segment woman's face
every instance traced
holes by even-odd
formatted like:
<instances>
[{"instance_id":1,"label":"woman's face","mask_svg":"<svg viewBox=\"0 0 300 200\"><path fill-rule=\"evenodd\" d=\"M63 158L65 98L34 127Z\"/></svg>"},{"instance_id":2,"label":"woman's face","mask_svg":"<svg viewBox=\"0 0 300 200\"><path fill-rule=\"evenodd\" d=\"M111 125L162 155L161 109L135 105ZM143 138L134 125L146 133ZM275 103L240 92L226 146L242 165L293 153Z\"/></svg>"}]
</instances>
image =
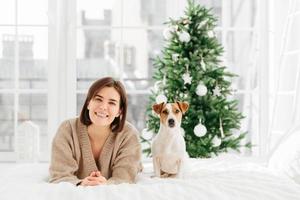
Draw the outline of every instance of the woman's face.
<instances>
[{"instance_id":1,"label":"woman's face","mask_svg":"<svg viewBox=\"0 0 300 200\"><path fill-rule=\"evenodd\" d=\"M110 126L110 125L116 117L117 117L121 114L120 105L120 96L116 89L113 87L104 87L92 98L88 105L89 115L90 118L93 124L99 126Z\"/></svg>"}]
</instances>

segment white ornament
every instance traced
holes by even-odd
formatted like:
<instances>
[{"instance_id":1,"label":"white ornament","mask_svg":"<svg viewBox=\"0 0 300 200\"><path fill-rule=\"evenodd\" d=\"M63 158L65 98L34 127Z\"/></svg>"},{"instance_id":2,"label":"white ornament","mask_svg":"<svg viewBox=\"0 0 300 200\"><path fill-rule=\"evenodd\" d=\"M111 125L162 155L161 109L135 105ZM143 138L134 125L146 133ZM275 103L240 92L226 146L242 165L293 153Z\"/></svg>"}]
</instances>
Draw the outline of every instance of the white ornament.
<instances>
[{"instance_id":1,"label":"white ornament","mask_svg":"<svg viewBox=\"0 0 300 200\"><path fill-rule=\"evenodd\" d=\"M166 80L166 75L165 73L163 79L162 83L165 87L166 83L167 79Z\"/></svg>"},{"instance_id":2,"label":"white ornament","mask_svg":"<svg viewBox=\"0 0 300 200\"><path fill-rule=\"evenodd\" d=\"M206 70L206 65L203 59L202 59L200 64L202 69L205 70Z\"/></svg>"},{"instance_id":3,"label":"white ornament","mask_svg":"<svg viewBox=\"0 0 300 200\"><path fill-rule=\"evenodd\" d=\"M179 30L179 29L178 25L174 25L172 29L173 32L175 32Z\"/></svg>"},{"instance_id":4,"label":"white ornament","mask_svg":"<svg viewBox=\"0 0 300 200\"><path fill-rule=\"evenodd\" d=\"M199 137L200 137L204 136L207 132L207 130L205 126L200 123L194 127L194 134Z\"/></svg>"},{"instance_id":5,"label":"white ornament","mask_svg":"<svg viewBox=\"0 0 300 200\"><path fill-rule=\"evenodd\" d=\"M148 140L152 139L154 134L153 133L152 131L148 131L146 127L145 129L142 130L142 137L147 140Z\"/></svg>"},{"instance_id":6,"label":"white ornament","mask_svg":"<svg viewBox=\"0 0 300 200\"><path fill-rule=\"evenodd\" d=\"M179 33L179 40L182 42L189 42L190 40L190 36L188 32L183 31Z\"/></svg>"},{"instance_id":7,"label":"white ornament","mask_svg":"<svg viewBox=\"0 0 300 200\"><path fill-rule=\"evenodd\" d=\"M217 136L215 136L212 141L214 147L215 146L220 146L221 142L222 142L220 138Z\"/></svg>"},{"instance_id":8,"label":"white ornament","mask_svg":"<svg viewBox=\"0 0 300 200\"><path fill-rule=\"evenodd\" d=\"M166 103L167 101L167 97L165 95L161 94L157 96L156 99L156 103L158 104L164 102Z\"/></svg>"},{"instance_id":9,"label":"white ornament","mask_svg":"<svg viewBox=\"0 0 300 200\"><path fill-rule=\"evenodd\" d=\"M155 93L157 93L160 89L160 87L162 83L162 81L156 81L153 88Z\"/></svg>"},{"instance_id":10,"label":"white ornament","mask_svg":"<svg viewBox=\"0 0 300 200\"><path fill-rule=\"evenodd\" d=\"M182 77L184 81L184 84L191 84L192 77L190 75L188 71L184 74L183 75Z\"/></svg>"},{"instance_id":11,"label":"white ornament","mask_svg":"<svg viewBox=\"0 0 300 200\"><path fill-rule=\"evenodd\" d=\"M188 19L184 19L186 20L183 20L183 24L190 24L192 22Z\"/></svg>"},{"instance_id":12,"label":"white ornament","mask_svg":"<svg viewBox=\"0 0 300 200\"><path fill-rule=\"evenodd\" d=\"M219 87L217 85L213 90L213 94L216 96L221 96L221 91Z\"/></svg>"},{"instance_id":13,"label":"white ornament","mask_svg":"<svg viewBox=\"0 0 300 200\"><path fill-rule=\"evenodd\" d=\"M203 96L207 94L207 90L206 86L201 83L199 83L196 89L196 94L200 96Z\"/></svg>"},{"instance_id":14,"label":"white ornament","mask_svg":"<svg viewBox=\"0 0 300 200\"><path fill-rule=\"evenodd\" d=\"M172 59L173 61L177 62L179 57L179 54L175 53L177 54L172 54Z\"/></svg>"},{"instance_id":15,"label":"white ornament","mask_svg":"<svg viewBox=\"0 0 300 200\"><path fill-rule=\"evenodd\" d=\"M163 31L163 35L166 40L170 40L172 38L172 34L173 30L172 28L165 28Z\"/></svg>"},{"instance_id":16,"label":"white ornament","mask_svg":"<svg viewBox=\"0 0 300 200\"><path fill-rule=\"evenodd\" d=\"M39 149L40 139L39 141L40 135L40 127L31 121L25 121L18 125L15 143L16 153L17 162L36 162L38 161L39 153Z\"/></svg>"},{"instance_id":17,"label":"white ornament","mask_svg":"<svg viewBox=\"0 0 300 200\"><path fill-rule=\"evenodd\" d=\"M209 21L207 20L205 20L203 21L198 24L198 28L202 28L205 24L206 26L206 23Z\"/></svg>"},{"instance_id":18,"label":"white ornament","mask_svg":"<svg viewBox=\"0 0 300 200\"><path fill-rule=\"evenodd\" d=\"M221 137L224 138L225 137L223 128L222 124L222 120L223 119L219 118L219 122L220 126L219 129L221 133Z\"/></svg>"},{"instance_id":19,"label":"white ornament","mask_svg":"<svg viewBox=\"0 0 300 200\"><path fill-rule=\"evenodd\" d=\"M211 38L215 36L214 32L213 31L209 31L208 34L209 37Z\"/></svg>"}]
</instances>

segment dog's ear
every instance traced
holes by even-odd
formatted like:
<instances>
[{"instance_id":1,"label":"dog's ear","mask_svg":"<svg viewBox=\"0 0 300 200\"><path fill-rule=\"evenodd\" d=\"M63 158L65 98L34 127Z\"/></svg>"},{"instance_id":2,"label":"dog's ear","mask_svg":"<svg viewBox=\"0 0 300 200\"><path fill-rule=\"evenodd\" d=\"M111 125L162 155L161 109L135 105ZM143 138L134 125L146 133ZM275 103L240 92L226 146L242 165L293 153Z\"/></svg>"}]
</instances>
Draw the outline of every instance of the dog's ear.
<instances>
[{"instance_id":1,"label":"dog's ear","mask_svg":"<svg viewBox=\"0 0 300 200\"><path fill-rule=\"evenodd\" d=\"M183 114L188 110L189 106L190 105L186 102L176 102L178 105L180 109Z\"/></svg>"},{"instance_id":2,"label":"dog's ear","mask_svg":"<svg viewBox=\"0 0 300 200\"><path fill-rule=\"evenodd\" d=\"M164 105L164 102L163 102L159 104L154 104L152 107L152 109L156 112L154 113L160 114Z\"/></svg>"}]
</instances>

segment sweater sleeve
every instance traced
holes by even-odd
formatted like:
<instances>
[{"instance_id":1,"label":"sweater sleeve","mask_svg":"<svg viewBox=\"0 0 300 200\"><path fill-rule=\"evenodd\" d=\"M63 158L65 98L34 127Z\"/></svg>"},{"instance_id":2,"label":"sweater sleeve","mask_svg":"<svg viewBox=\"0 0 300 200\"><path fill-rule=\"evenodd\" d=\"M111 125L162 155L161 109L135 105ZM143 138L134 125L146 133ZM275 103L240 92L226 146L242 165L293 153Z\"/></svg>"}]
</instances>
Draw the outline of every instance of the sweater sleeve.
<instances>
[{"instance_id":1,"label":"sweater sleeve","mask_svg":"<svg viewBox=\"0 0 300 200\"><path fill-rule=\"evenodd\" d=\"M135 181L136 175L142 170L141 159L141 146L139 142L137 130L136 129L132 129L130 135L129 133L127 137L125 137L121 144L117 154L116 158L113 163L112 170L112 177L108 179L107 184L117 184L126 182L129 183L134 183Z\"/></svg>"},{"instance_id":2,"label":"sweater sleeve","mask_svg":"<svg viewBox=\"0 0 300 200\"><path fill-rule=\"evenodd\" d=\"M71 122L65 121L60 126L54 138L52 143L52 147L51 160L49 169L50 175L49 183L69 182L75 185L79 184L82 181L76 177L76 173L78 169L78 164L73 154L74 144L72 136L72 131L70 123Z\"/></svg>"}]
</instances>

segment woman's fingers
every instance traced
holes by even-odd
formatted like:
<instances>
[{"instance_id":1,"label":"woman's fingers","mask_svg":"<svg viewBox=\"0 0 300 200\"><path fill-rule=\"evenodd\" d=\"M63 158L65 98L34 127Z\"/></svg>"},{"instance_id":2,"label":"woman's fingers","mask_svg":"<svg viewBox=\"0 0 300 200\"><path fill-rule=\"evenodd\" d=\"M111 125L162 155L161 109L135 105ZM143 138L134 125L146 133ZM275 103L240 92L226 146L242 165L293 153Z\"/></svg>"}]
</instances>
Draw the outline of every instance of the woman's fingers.
<instances>
[{"instance_id":1,"label":"woman's fingers","mask_svg":"<svg viewBox=\"0 0 300 200\"><path fill-rule=\"evenodd\" d=\"M90 176L94 177L95 175L96 177L96 171L95 173L94 171L90 173Z\"/></svg>"},{"instance_id":2,"label":"woman's fingers","mask_svg":"<svg viewBox=\"0 0 300 200\"><path fill-rule=\"evenodd\" d=\"M90 181L97 181L101 183L104 182L106 182L106 178L102 176L98 177L92 177L91 176L87 177L87 180Z\"/></svg>"},{"instance_id":3,"label":"woman's fingers","mask_svg":"<svg viewBox=\"0 0 300 200\"><path fill-rule=\"evenodd\" d=\"M102 184L105 184L107 180L105 180L107 179L100 174L102 173L98 171L96 172L91 172L90 176L89 176L84 179L83 180L81 184L79 185L86 186L94 186Z\"/></svg>"},{"instance_id":4,"label":"woman's fingers","mask_svg":"<svg viewBox=\"0 0 300 200\"><path fill-rule=\"evenodd\" d=\"M99 177L98 177L101 182L106 182L107 181L105 177L101 176Z\"/></svg>"},{"instance_id":5,"label":"woman's fingers","mask_svg":"<svg viewBox=\"0 0 300 200\"><path fill-rule=\"evenodd\" d=\"M94 171L90 173L90 176L97 177L102 176L101 172L99 171Z\"/></svg>"},{"instance_id":6,"label":"woman's fingers","mask_svg":"<svg viewBox=\"0 0 300 200\"><path fill-rule=\"evenodd\" d=\"M95 173L97 177L98 177L102 176L100 171L98 171Z\"/></svg>"}]
</instances>

